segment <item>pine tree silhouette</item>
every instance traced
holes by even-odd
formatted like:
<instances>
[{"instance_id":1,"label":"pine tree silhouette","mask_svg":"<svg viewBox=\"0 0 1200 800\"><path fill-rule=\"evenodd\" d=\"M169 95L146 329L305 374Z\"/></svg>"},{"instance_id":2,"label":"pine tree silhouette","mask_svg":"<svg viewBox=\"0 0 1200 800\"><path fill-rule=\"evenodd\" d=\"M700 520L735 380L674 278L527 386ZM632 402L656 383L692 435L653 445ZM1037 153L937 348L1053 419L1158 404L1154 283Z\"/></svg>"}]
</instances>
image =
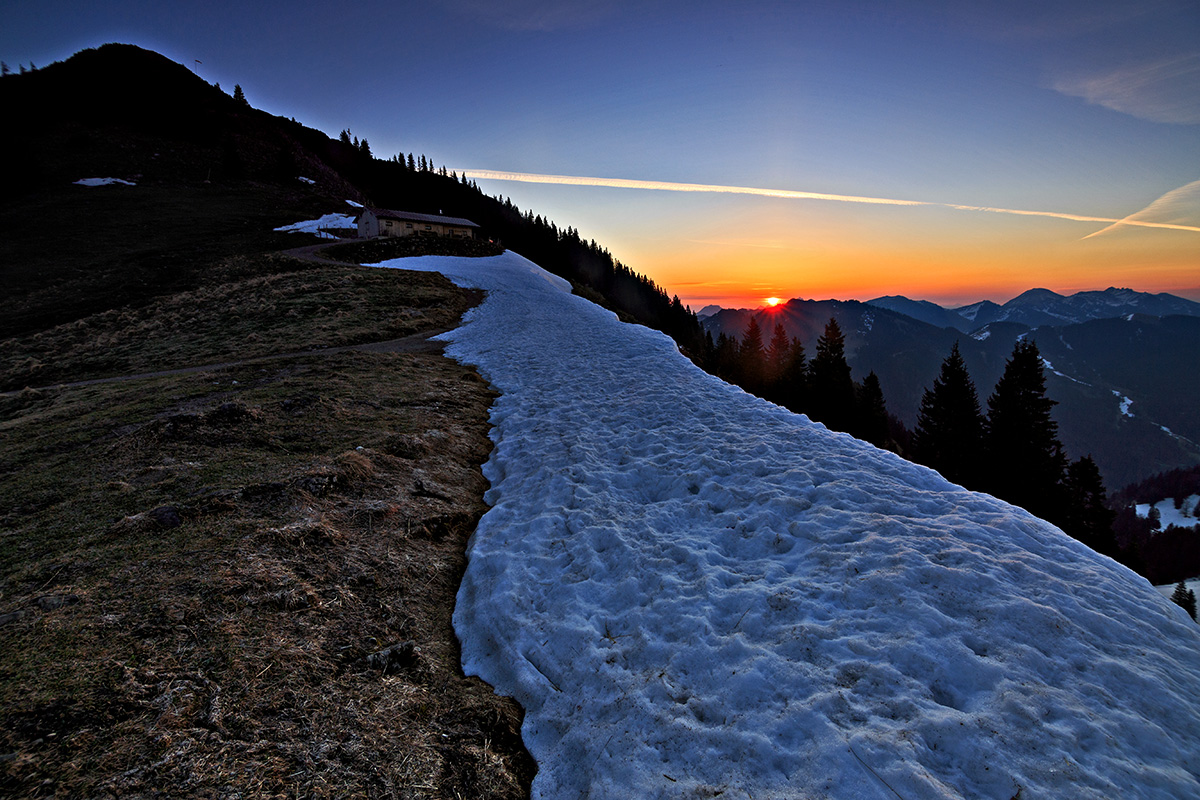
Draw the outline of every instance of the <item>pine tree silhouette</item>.
<instances>
[{"instance_id":1,"label":"pine tree silhouette","mask_svg":"<svg viewBox=\"0 0 1200 800\"><path fill-rule=\"evenodd\" d=\"M941 370L932 387L924 392L912 444L914 460L936 470L949 480L969 488L975 488L979 485L980 466L984 457L984 436L985 422L976 391L956 342L949 355L942 363Z\"/></svg>"},{"instance_id":2,"label":"pine tree silhouette","mask_svg":"<svg viewBox=\"0 0 1200 800\"><path fill-rule=\"evenodd\" d=\"M1043 364L1036 344L1029 339L1017 343L1001 377L988 401L988 417L986 430L987 486L993 494L1053 522L1062 516L1064 498L1062 484L1066 467L1066 460L1051 411L1056 402L1046 397Z\"/></svg>"},{"instance_id":3,"label":"pine tree silhouette","mask_svg":"<svg viewBox=\"0 0 1200 800\"><path fill-rule=\"evenodd\" d=\"M758 394L762 393L765 375L765 352L763 344L761 328L755 316L751 315L750 320L743 335L739 352L741 378L739 382L744 388L753 393Z\"/></svg>"},{"instance_id":4,"label":"pine tree silhouette","mask_svg":"<svg viewBox=\"0 0 1200 800\"><path fill-rule=\"evenodd\" d=\"M877 376L872 370L856 388L856 400L855 404L857 417L854 432L857 437L881 448L886 445L888 437L888 416L884 396Z\"/></svg>"},{"instance_id":5,"label":"pine tree silhouette","mask_svg":"<svg viewBox=\"0 0 1200 800\"><path fill-rule=\"evenodd\" d=\"M1098 552L1112 556L1118 554L1113 533L1113 525L1116 515L1107 505L1107 495L1098 467L1090 455L1079 459L1069 465L1064 482L1065 503L1060 524L1065 532Z\"/></svg>"},{"instance_id":6,"label":"pine tree silhouette","mask_svg":"<svg viewBox=\"0 0 1200 800\"><path fill-rule=\"evenodd\" d=\"M855 388L850 368L846 360L844 336L836 320L831 317L817 343L814 356L809 369L810 416L833 430L846 431L851 429L855 414Z\"/></svg>"},{"instance_id":7,"label":"pine tree silhouette","mask_svg":"<svg viewBox=\"0 0 1200 800\"><path fill-rule=\"evenodd\" d=\"M242 88L239 84L235 84L233 96L234 100L244 105L249 105Z\"/></svg>"},{"instance_id":8,"label":"pine tree silhouette","mask_svg":"<svg viewBox=\"0 0 1200 800\"><path fill-rule=\"evenodd\" d=\"M791 342L782 324L777 322L774 329L771 339L766 351L766 375L768 383L773 387L778 383L791 357Z\"/></svg>"},{"instance_id":9,"label":"pine tree silhouette","mask_svg":"<svg viewBox=\"0 0 1200 800\"><path fill-rule=\"evenodd\" d=\"M1170 600L1184 608L1189 614L1193 620L1197 620L1197 611L1196 598L1193 590L1187 588L1185 582L1181 580L1176 586Z\"/></svg>"},{"instance_id":10,"label":"pine tree silhouette","mask_svg":"<svg viewBox=\"0 0 1200 800\"><path fill-rule=\"evenodd\" d=\"M796 413L808 413L809 408L808 389L809 374L806 351L801 341L793 336L790 343L788 359L777 381L776 387L782 405Z\"/></svg>"}]
</instances>

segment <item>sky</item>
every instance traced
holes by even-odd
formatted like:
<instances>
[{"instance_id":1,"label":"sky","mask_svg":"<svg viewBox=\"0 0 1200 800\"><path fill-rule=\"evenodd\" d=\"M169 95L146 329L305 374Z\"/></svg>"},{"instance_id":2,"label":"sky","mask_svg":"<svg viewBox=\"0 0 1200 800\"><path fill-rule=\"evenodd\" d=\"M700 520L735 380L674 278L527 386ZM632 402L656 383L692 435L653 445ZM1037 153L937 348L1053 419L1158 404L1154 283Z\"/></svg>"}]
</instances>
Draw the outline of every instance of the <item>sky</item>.
<instances>
[{"instance_id":1,"label":"sky","mask_svg":"<svg viewBox=\"0 0 1200 800\"><path fill-rule=\"evenodd\" d=\"M707 0L441 0L358 4L12 0L0 6L0 56L12 69L62 60L83 48L118 40L157 50L228 90L239 83L253 105L334 134L347 127L381 157L412 152L473 176L482 189L593 238L623 262L691 305L759 306L767 296L859 299L898 294L954 306L985 299L1002 302L1034 286L1066 293L1117 286L1200 298L1200 7L1194 0L911 2L715 2Z\"/></svg>"}]
</instances>

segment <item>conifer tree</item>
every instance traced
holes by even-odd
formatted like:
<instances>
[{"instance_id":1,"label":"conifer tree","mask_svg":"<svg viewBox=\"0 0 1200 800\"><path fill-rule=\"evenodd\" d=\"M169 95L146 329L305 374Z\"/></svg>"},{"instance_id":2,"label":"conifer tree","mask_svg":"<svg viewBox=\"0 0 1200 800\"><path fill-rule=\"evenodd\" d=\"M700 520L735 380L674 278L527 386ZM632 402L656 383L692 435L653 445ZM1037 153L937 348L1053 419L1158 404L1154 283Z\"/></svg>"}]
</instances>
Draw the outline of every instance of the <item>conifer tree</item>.
<instances>
[{"instance_id":1,"label":"conifer tree","mask_svg":"<svg viewBox=\"0 0 1200 800\"><path fill-rule=\"evenodd\" d=\"M1062 484L1066 467L1066 460L1051 411L1056 402L1046 396L1043 364L1036 344L1030 340L1020 340L1016 344L1004 372L988 402L988 417L986 429L987 485L990 491L1002 499L1022 507L1039 517L1053 521L1062 517L1063 501Z\"/></svg>"},{"instance_id":2,"label":"conifer tree","mask_svg":"<svg viewBox=\"0 0 1200 800\"><path fill-rule=\"evenodd\" d=\"M765 352L763 344L761 328L756 317L752 315L744 333L739 351L739 355L741 378L740 383L746 390L756 394L762 394L765 374Z\"/></svg>"},{"instance_id":3,"label":"conifer tree","mask_svg":"<svg viewBox=\"0 0 1200 800\"><path fill-rule=\"evenodd\" d=\"M814 356L809 369L810 416L833 430L850 431L854 418L855 390L850 368L846 360L844 337L836 320L831 318L817 342Z\"/></svg>"},{"instance_id":4,"label":"conifer tree","mask_svg":"<svg viewBox=\"0 0 1200 800\"><path fill-rule=\"evenodd\" d=\"M888 416L883 393L877 375L872 370L856 388L856 398L855 407L857 419L853 431L855 436L881 448L886 445L888 437Z\"/></svg>"},{"instance_id":5,"label":"conifer tree","mask_svg":"<svg viewBox=\"0 0 1200 800\"><path fill-rule=\"evenodd\" d=\"M349 129L343 129L340 134L339 140L346 145L351 145L351 137Z\"/></svg>"},{"instance_id":6,"label":"conifer tree","mask_svg":"<svg viewBox=\"0 0 1200 800\"><path fill-rule=\"evenodd\" d=\"M407 169L410 171L416 171L417 168L416 161L413 154L409 153L407 157Z\"/></svg>"},{"instance_id":7,"label":"conifer tree","mask_svg":"<svg viewBox=\"0 0 1200 800\"><path fill-rule=\"evenodd\" d=\"M956 341L949 356L942 363L941 370L932 387L924 392L912 444L914 460L938 471L948 480L973 489L979 484L980 466L983 460L985 421L974 385L970 377Z\"/></svg>"},{"instance_id":8,"label":"conifer tree","mask_svg":"<svg viewBox=\"0 0 1200 800\"><path fill-rule=\"evenodd\" d=\"M789 357L777 382L776 388L780 398L779 402L794 413L808 413L808 366L805 348L798 338L792 337L789 349Z\"/></svg>"},{"instance_id":9,"label":"conifer tree","mask_svg":"<svg viewBox=\"0 0 1200 800\"><path fill-rule=\"evenodd\" d=\"M1171 600L1185 609L1189 614L1193 620L1197 620L1197 606L1194 591L1187 588L1185 582L1181 580L1176 586L1171 596Z\"/></svg>"},{"instance_id":10,"label":"conifer tree","mask_svg":"<svg viewBox=\"0 0 1200 800\"><path fill-rule=\"evenodd\" d=\"M777 321L770 342L766 350L766 378L772 389L778 384L791 357L791 342L782 324Z\"/></svg>"},{"instance_id":11,"label":"conifer tree","mask_svg":"<svg viewBox=\"0 0 1200 800\"><path fill-rule=\"evenodd\" d=\"M716 374L724 380L736 383L739 370L739 349L737 340L720 331L715 346L715 364Z\"/></svg>"},{"instance_id":12,"label":"conifer tree","mask_svg":"<svg viewBox=\"0 0 1200 800\"><path fill-rule=\"evenodd\" d=\"M239 84L235 84L234 92L233 96L234 100L244 105L249 105L242 88Z\"/></svg>"},{"instance_id":13,"label":"conifer tree","mask_svg":"<svg viewBox=\"0 0 1200 800\"><path fill-rule=\"evenodd\" d=\"M1113 525L1116 515L1108 506L1106 493L1098 467L1090 455L1079 459L1069 465L1064 483L1065 495L1065 506L1062 514L1061 525L1063 531L1100 553L1115 556L1117 550L1113 534Z\"/></svg>"},{"instance_id":14,"label":"conifer tree","mask_svg":"<svg viewBox=\"0 0 1200 800\"><path fill-rule=\"evenodd\" d=\"M366 138L363 138L359 144L359 152L368 158L372 158L372 155L369 144Z\"/></svg>"}]
</instances>

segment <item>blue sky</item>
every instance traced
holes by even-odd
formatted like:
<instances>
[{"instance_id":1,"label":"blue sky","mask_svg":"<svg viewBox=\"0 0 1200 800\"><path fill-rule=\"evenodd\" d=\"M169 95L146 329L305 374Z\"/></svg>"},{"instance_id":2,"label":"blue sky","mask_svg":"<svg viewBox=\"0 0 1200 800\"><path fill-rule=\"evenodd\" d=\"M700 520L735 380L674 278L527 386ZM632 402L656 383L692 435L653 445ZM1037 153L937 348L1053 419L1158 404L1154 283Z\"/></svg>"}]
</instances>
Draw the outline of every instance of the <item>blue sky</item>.
<instances>
[{"instance_id":1,"label":"blue sky","mask_svg":"<svg viewBox=\"0 0 1200 800\"><path fill-rule=\"evenodd\" d=\"M1087 239L1110 224L949 208L971 206L1200 227L1200 161L1200 7L1193 1L1018 3L553 2L549 0L448 0L340 5L313 3L75 2L7 3L0 12L0 57L11 66L48 63L107 41L127 41L162 52L229 90L239 83L253 104L335 134L347 126L380 156L417 151L456 169L789 190L928 203L914 206L481 179L479 185L599 240L619 258L692 303L752 304L758 295L861 298L900 293L949 303L1006 299L1035 284L1063 292L1118 285L1200 297L1200 231L1122 225Z\"/></svg>"}]
</instances>

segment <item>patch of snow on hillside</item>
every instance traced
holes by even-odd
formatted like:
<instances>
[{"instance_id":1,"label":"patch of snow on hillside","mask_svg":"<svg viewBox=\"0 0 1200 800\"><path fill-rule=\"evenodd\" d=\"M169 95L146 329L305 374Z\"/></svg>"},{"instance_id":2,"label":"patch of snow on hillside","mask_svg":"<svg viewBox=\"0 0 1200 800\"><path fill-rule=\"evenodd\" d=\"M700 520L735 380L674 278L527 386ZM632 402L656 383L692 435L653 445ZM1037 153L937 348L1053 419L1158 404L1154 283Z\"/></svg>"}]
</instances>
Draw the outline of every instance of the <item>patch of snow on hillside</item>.
<instances>
[{"instance_id":1,"label":"patch of snow on hillside","mask_svg":"<svg viewBox=\"0 0 1200 800\"><path fill-rule=\"evenodd\" d=\"M972 338L973 338L979 341L983 341L989 338L993 333L988 329L985 328L971 334Z\"/></svg>"},{"instance_id":2,"label":"patch of snow on hillside","mask_svg":"<svg viewBox=\"0 0 1200 800\"><path fill-rule=\"evenodd\" d=\"M1130 409L1133 403L1131 399L1122 395L1118 390L1112 390L1113 395L1120 399L1120 413L1124 416L1131 418L1135 418L1135 415L1131 413Z\"/></svg>"},{"instance_id":3,"label":"patch of snow on hillside","mask_svg":"<svg viewBox=\"0 0 1200 800\"><path fill-rule=\"evenodd\" d=\"M352 228L356 226L356 218L352 215L330 213L324 215L318 219L299 222L275 228L275 232L298 232L314 234L322 238L338 238L322 229L347 228Z\"/></svg>"},{"instance_id":4,"label":"patch of snow on hillside","mask_svg":"<svg viewBox=\"0 0 1200 800\"><path fill-rule=\"evenodd\" d=\"M364 208L363 204L356 202L352 200L346 199L345 202L352 207L360 209Z\"/></svg>"},{"instance_id":5,"label":"patch of snow on hillside","mask_svg":"<svg viewBox=\"0 0 1200 800\"><path fill-rule=\"evenodd\" d=\"M126 180L108 177L109 178L87 178L78 180L73 183L76 185L89 186L93 187L97 186L118 185L135 186L137 183Z\"/></svg>"},{"instance_id":6,"label":"patch of snow on hillside","mask_svg":"<svg viewBox=\"0 0 1200 800\"><path fill-rule=\"evenodd\" d=\"M316 180L301 176L297 176L297 180L306 184L311 185L315 185Z\"/></svg>"},{"instance_id":7,"label":"patch of snow on hillside","mask_svg":"<svg viewBox=\"0 0 1200 800\"><path fill-rule=\"evenodd\" d=\"M1138 576L1017 508L952 485L935 473L767 403L698 370L666 337L571 295L568 284L512 253L485 259L426 257L386 262L386 266L437 271L488 294L446 338L450 356L475 366L501 393L491 412L495 448L485 467L490 507L471 540L454 618L466 673L479 675L525 707L523 737L538 765L533 798L816 797L851 798L1200 797L1200 628Z\"/></svg>"},{"instance_id":8,"label":"patch of snow on hillside","mask_svg":"<svg viewBox=\"0 0 1200 800\"><path fill-rule=\"evenodd\" d=\"M1170 584L1158 585L1154 587L1165 597L1169 599L1175 590L1178 582ZM1191 590L1200 598L1200 577L1196 577L1185 581L1185 588Z\"/></svg>"},{"instance_id":9,"label":"patch of snow on hillside","mask_svg":"<svg viewBox=\"0 0 1200 800\"><path fill-rule=\"evenodd\" d=\"M1086 386L1092 385L1068 375L1054 368L1051 362L1043 356L1041 360L1044 367L1052 373L1058 376L1079 384Z\"/></svg>"},{"instance_id":10,"label":"patch of snow on hillside","mask_svg":"<svg viewBox=\"0 0 1200 800\"><path fill-rule=\"evenodd\" d=\"M1173 499L1167 499L1151 504L1137 504L1135 509L1138 516L1144 518L1148 517L1151 508L1156 508L1160 516L1160 528L1164 530L1170 525L1175 525L1179 527L1193 527L1200 525L1200 521L1192 514L1200 500L1200 495L1192 495L1186 499L1180 508L1176 510Z\"/></svg>"}]
</instances>

